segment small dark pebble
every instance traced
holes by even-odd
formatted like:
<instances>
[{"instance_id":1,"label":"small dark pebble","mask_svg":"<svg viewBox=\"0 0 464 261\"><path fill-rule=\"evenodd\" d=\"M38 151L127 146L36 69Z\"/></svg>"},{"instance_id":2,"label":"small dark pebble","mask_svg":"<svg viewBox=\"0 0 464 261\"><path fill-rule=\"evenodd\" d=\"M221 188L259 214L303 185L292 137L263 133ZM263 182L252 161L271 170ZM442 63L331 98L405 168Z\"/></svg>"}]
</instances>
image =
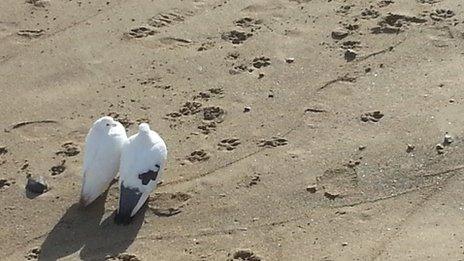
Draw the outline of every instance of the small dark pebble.
<instances>
[{"instance_id":1,"label":"small dark pebble","mask_svg":"<svg viewBox=\"0 0 464 261\"><path fill-rule=\"evenodd\" d=\"M436 146L436 150L438 154L443 154L444 152L444 146L441 144L437 144Z\"/></svg>"},{"instance_id":2,"label":"small dark pebble","mask_svg":"<svg viewBox=\"0 0 464 261\"><path fill-rule=\"evenodd\" d=\"M354 51L350 49L349 49L345 51L344 56L345 60L348 62L350 62L356 59L357 55L358 54Z\"/></svg>"},{"instance_id":3,"label":"small dark pebble","mask_svg":"<svg viewBox=\"0 0 464 261\"><path fill-rule=\"evenodd\" d=\"M334 30L331 34L332 38L336 40L340 40L348 36L348 32L346 30L342 29L338 29Z\"/></svg>"},{"instance_id":4,"label":"small dark pebble","mask_svg":"<svg viewBox=\"0 0 464 261\"><path fill-rule=\"evenodd\" d=\"M292 63L296 60L294 58L286 58L286 63Z\"/></svg>"},{"instance_id":5,"label":"small dark pebble","mask_svg":"<svg viewBox=\"0 0 464 261\"><path fill-rule=\"evenodd\" d=\"M363 113L365 114L361 115L361 120L364 122L369 122L369 121L373 122L377 122L382 118L384 117L384 114L379 111L372 111L374 112Z\"/></svg>"},{"instance_id":6,"label":"small dark pebble","mask_svg":"<svg viewBox=\"0 0 464 261\"><path fill-rule=\"evenodd\" d=\"M410 144L408 144L407 147L406 152L409 153L413 151L414 151L415 147L414 145Z\"/></svg>"},{"instance_id":7,"label":"small dark pebble","mask_svg":"<svg viewBox=\"0 0 464 261\"><path fill-rule=\"evenodd\" d=\"M331 200L335 200L336 198L340 197L340 194L333 192L326 192L325 191L324 196L327 198Z\"/></svg>"},{"instance_id":8,"label":"small dark pebble","mask_svg":"<svg viewBox=\"0 0 464 261\"><path fill-rule=\"evenodd\" d=\"M318 188L314 185L311 185L307 187L306 190L307 191L311 193L316 193L317 189Z\"/></svg>"}]
</instances>

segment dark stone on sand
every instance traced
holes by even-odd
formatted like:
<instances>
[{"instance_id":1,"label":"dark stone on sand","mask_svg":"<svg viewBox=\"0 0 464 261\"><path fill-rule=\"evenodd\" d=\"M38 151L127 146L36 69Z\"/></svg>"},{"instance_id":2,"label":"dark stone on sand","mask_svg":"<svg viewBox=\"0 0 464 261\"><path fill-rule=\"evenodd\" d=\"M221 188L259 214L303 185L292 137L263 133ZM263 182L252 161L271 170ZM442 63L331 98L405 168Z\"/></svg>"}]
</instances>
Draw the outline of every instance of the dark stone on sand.
<instances>
[{"instance_id":1,"label":"dark stone on sand","mask_svg":"<svg viewBox=\"0 0 464 261\"><path fill-rule=\"evenodd\" d=\"M371 111L373 112L368 112L361 115L361 119L363 122L367 122L371 121L372 122L376 122L380 121L380 119L384 117L384 114L379 111Z\"/></svg>"},{"instance_id":2,"label":"dark stone on sand","mask_svg":"<svg viewBox=\"0 0 464 261\"><path fill-rule=\"evenodd\" d=\"M335 200L336 198L340 197L340 194L335 192L326 192L325 191L324 196L327 198L331 200Z\"/></svg>"},{"instance_id":3,"label":"dark stone on sand","mask_svg":"<svg viewBox=\"0 0 464 261\"><path fill-rule=\"evenodd\" d=\"M331 34L332 38L336 40L340 40L348 36L348 32L342 29L338 29L334 30Z\"/></svg>"},{"instance_id":4,"label":"dark stone on sand","mask_svg":"<svg viewBox=\"0 0 464 261\"><path fill-rule=\"evenodd\" d=\"M307 187L306 190L307 191L313 194L314 193L316 193L317 189L318 188L314 185L311 185Z\"/></svg>"},{"instance_id":5,"label":"dark stone on sand","mask_svg":"<svg viewBox=\"0 0 464 261\"><path fill-rule=\"evenodd\" d=\"M411 153L413 150L414 152L415 146L411 144L408 144L407 147L406 151L407 153Z\"/></svg>"},{"instance_id":6,"label":"dark stone on sand","mask_svg":"<svg viewBox=\"0 0 464 261\"><path fill-rule=\"evenodd\" d=\"M43 177L42 178L41 176L36 179L31 177L28 177L26 187L25 187L27 191L33 193L38 194L42 194L48 191L48 186Z\"/></svg>"},{"instance_id":7,"label":"dark stone on sand","mask_svg":"<svg viewBox=\"0 0 464 261\"><path fill-rule=\"evenodd\" d=\"M295 60L295 58L291 57L287 58L286 58L285 62L286 60L286 63L293 63Z\"/></svg>"},{"instance_id":8,"label":"dark stone on sand","mask_svg":"<svg viewBox=\"0 0 464 261\"><path fill-rule=\"evenodd\" d=\"M349 49L345 51L344 56L345 60L348 62L350 62L356 59L357 55L358 54L354 51L350 49Z\"/></svg>"}]
</instances>

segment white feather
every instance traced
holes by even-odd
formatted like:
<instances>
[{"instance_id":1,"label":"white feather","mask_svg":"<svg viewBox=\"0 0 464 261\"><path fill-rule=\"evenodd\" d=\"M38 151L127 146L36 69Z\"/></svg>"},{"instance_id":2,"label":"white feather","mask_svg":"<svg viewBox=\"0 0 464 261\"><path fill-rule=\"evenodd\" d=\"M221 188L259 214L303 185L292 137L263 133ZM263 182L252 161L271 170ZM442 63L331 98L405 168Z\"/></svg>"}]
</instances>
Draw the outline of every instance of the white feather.
<instances>
[{"instance_id":1,"label":"white feather","mask_svg":"<svg viewBox=\"0 0 464 261\"><path fill-rule=\"evenodd\" d=\"M121 151L123 144L128 141L125 129L119 122L115 121L110 117L103 117L95 121L87 136L85 145L83 169L83 178L80 203L85 206L89 205L105 191L106 191L112 181L118 173Z\"/></svg>"},{"instance_id":2,"label":"white feather","mask_svg":"<svg viewBox=\"0 0 464 261\"><path fill-rule=\"evenodd\" d=\"M136 189L143 194L132 211L131 216L134 216L143 205L148 198L150 194L156 187L162 175L167 159L167 149L164 141L156 132L152 131L146 123L139 124L139 132L129 138L127 143L123 147L121 156L120 171L120 185L124 182L124 186L132 189ZM139 175L150 170L155 171L159 169L156 180L151 180L147 185L143 185Z\"/></svg>"}]
</instances>

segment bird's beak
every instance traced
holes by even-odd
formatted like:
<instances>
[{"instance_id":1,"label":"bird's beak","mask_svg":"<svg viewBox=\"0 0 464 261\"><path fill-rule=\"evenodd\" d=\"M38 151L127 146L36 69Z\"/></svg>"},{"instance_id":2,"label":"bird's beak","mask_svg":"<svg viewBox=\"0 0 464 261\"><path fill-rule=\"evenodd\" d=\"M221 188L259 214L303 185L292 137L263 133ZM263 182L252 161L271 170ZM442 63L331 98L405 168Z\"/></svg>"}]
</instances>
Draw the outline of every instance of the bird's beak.
<instances>
[{"instance_id":1,"label":"bird's beak","mask_svg":"<svg viewBox=\"0 0 464 261\"><path fill-rule=\"evenodd\" d=\"M117 125L118 124L114 123L110 125L113 127L116 127Z\"/></svg>"}]
</instances>

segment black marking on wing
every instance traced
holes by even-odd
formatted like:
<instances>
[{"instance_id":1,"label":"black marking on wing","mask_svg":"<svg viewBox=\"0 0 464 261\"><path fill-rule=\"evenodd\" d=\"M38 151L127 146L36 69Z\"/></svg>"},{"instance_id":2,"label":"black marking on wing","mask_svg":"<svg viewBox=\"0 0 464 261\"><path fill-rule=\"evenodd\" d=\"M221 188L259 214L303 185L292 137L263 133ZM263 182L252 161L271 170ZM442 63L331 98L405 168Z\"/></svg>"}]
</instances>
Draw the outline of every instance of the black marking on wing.
<instances>
[{"instance_id":1,"label":"black marking on wing","mask_svg":"<svg viewBox=\"0 0 464 261\"><path fill-rule=\"evenodd\" d=\"M120 195L119 208L117 213L115 217L115 223L118 224L122 224L127 225L130 223L131 219L131 214L133 210L139 201L142 195L142 193L136 188L131 188L125 187L123 183L121 183L120 191Z\"/></svg>"},{"instance_id":2,"label":"black marking on wing","mask_svg":"<svg viewBox=\"0 0 464 261\"><path fill-rule=\"evenodd\" d=\"M154 165L159 169L155 171L151 170L150 170L144 173L138 175L138 178L142 180L142 184L145 185L147 185L151 180L155 181L158 175L160 168L160 166L158 165Z\"/></svg>"}]
</instances>

